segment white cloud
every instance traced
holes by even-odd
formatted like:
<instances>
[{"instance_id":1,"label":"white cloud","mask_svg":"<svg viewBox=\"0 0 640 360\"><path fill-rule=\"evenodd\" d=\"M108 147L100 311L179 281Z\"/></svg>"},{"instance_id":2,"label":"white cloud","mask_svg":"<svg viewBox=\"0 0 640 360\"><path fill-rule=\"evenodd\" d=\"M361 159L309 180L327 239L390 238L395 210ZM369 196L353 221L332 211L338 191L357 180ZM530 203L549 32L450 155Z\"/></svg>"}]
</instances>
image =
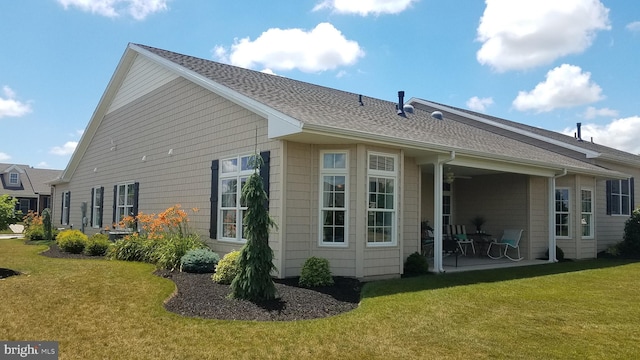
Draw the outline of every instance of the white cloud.
<instances>
[{"instance_id":1,"label":"white cloud","mask_svg":"<svg viewBox=\"0 0 640 360\"><path fill-rule=\"evenodd\" d=\"M527 1L499 0L486 0L486 7L477 30L477 40L483 43L481 48L477 53L477 59L481 64L490 66L500 72L526 69L548 64L561 57L571 54L581 53L591 45L597 31L610 29L608 16L609 10L598 0L549 0Z\"/></svg>"},{"instance_id":2,"label":"white cloud","mask_svg":"<svg viewBox=\"0 0 640 360\"><path fill-rule=\"evenodd\" d=\"M62 156L71 155L74 151L78 144L78 142L72 141L68 141L62 146L57 146L53 147L50 151L51 154Z\"/></svg>"},{"instance_id":3,"label":"white cloud","mask_svg":"<svg viewBox=\"0 0 640 360\"><path fill-rule=\"evenodd\" d=\"M583 115L584 118L589 120L598 117L608 117L612 118L618 116L619 114L617 110L615 110L607 108L600 108L600 109L590 106L585 111Z\"/></svg>"},{"instance_id":4,"label":"white cloud","mask_svg":"<svg viewBox=\"0 0 640 360\"><path fill-rule=\"evenodd\" d=\"M551 111L557 108L565 108L592 103L603 99L602 90L599 86L590 80L591 73L582 71L580 67L568 64L564 64L549 71L546 76L546 80L536 85L534 89L528 92L524 91L519 91L518 95L513 102L513 106L520 111L525 111L532 110L539 113Z\"/></svg>"},{"instance_id":5,"label":"white cloud","mask_svg":"<svg viewBox=\"0 0 640 360\"><path fill-rule=\"evenodd\" d=\"M590 141L593 136L593 142L635 154L640 154L640 134L637 130L640 126L640 116L633 116L631 117L617 119L606 125L590 124L583 124L581 127L582 138L586 141ZM576 130L572 128L567 128L562 131L565 135L573 136Z\"/></svg>"},{"instance_id":6,"label":"white cloud","mask_svg":"<svg viewBox=\"0 0 640 360\"><path fill-rule=\"evenodd\" d=\"M16 95L14 91L10 88L8 86L4 86L2 90L3 96L0 96L0 118L7 117L20 117L32 111L30 104L21 102L15 99Z\"/></svg>"},{"instance_id":7,"label":"white cloud","mask_svg":"<svg viewBox=\"0 0 640 360\"><path fill-rule=\"evenodd\" d=\"M640 32L640 21L634 21L636 22L632 22L626 25L626 29L632 32Z\"/></svg>"},{"instance_id":8,"label":"white cloud","mask_svg":"<svg viewBox=\"0 0 640 360\"><path fill-rule=\"evenodd\" d=\"M494 101L493 101L492 97L484 98L480 98L476 96L475 96L466 101L466 105L468 108L474 111L481 112L485 112L487 107L491 105L493 105Z\"/></svg>"},{"instance_id":9,"label":"white cloud","mask_svg":"<svg viewBox=\"0 0 640 360\"><path fill-rule=\"evenodd\" d=\"M44 161L41 162L36 165L36 168L44 168L42 169L50 168L50 165Z\"/></svg>"},{"instance_id":10,"label":"white cloud","mask_svg":"<svg viewBox=\"0 0 640 360\"><path fill-rule=\"evenodd\" d=\"M66 10L70 7L76 7L83 11L92 13L107 17L117 17L123 14L127 14L138 20L143 20L150 14L167 10L167 0L57 0Z\"/></svg>"},{"instance_id":11,"label":"white cloud","mask_svg":"<svg viewBox=\"0 0 640 360\"><path fill-rule=\"evenodd\" d=\"M340 66L353 65L359 58L364 56L364 52L356 41L347 40L342 33L329 23L321 23L309 32L302 29L286 29L272 28L262 33L255 41L245 38L236 41L231 47L230 53L221 46L216 46L213 51L220 61L228 60L233 65L250 68L262 67L273 70L282 71L296 69L306 72L317 72L334 69Z\"/></svg>"},{"instance_id":12,"label":"white cloud","mask_svg":"<svg viewBox=\"0 0 640 360\"><path fill-rule=\"evenodd\" d=\"M5 153L1 152L0 153L0 161L7 161L11 159L11 156Z\"/></svg>"},{"instance_id":13,"label":"white cloud","mask_svg":"<svg viewBox=\"0 0 640 360\"><path fill-rule=\"evenodd\" d=\"M366 16L370 14L378 15L383 14L397 14L409 8L416 0L360 0L356 1L352 0L323 0L314 7L313 11L321 10L326 8L331 9L338 13L353 14L357 14L362 16Z\"/></svg>"}]
</instances>

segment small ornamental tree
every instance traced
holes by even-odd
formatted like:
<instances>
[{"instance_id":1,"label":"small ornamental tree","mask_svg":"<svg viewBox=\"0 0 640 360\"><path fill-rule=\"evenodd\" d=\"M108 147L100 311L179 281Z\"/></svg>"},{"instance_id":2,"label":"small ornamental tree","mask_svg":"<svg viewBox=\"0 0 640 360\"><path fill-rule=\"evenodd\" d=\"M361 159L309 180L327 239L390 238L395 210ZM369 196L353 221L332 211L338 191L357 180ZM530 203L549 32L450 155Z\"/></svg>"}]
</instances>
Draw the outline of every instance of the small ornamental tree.
<instances>
[{"instance_id":1,"label":"small ornamental tree","mask_svg":"<svg viewBox=\"0 0 640 360\"><path fill-rule=\"evenodd\" d=\"M15 213L15 207L18 199L13 198L6 194L0 196L0 230L4 230L8 229L10 224L12 224L17 221Z\"/></svg>"},{"instance_id":2,"label":"small ornamental tree","mask_svg":"<svg viewBox=\"0 0 640 360\"><path fill-rule=\"evenodd\" d=\"M276 295L275 285L271 277L271 271L275 269L273 262L273 252L268 243L269 230L276 225L269 215L265 205L268 198L263 186L262 180L257 170L262 163L260 155L255 154L254 172L248 179L242 190L241 202L247 206L243 221L244 227L244 232L247 242L241 249L238 261L238 273L231 284L231 297L257 302L258 301L274 299Z\"/></svg>"}]
</instances>

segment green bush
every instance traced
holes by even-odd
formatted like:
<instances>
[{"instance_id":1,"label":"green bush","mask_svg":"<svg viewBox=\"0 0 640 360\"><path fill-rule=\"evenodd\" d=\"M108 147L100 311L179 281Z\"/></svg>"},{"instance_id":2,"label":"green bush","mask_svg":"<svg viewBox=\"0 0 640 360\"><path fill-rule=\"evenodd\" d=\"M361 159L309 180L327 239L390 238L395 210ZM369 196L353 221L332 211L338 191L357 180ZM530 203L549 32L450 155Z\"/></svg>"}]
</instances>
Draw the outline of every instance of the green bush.
<instances>
[{"instance_id":1,"label":"green bush","mask_svg":"<svg viewBox=\"0 0 640 360\"><path fill-rule=\"evenodd\" d=\"M195 234L185 235L173 234L159 241L157 245L152 252L150 262L154 263L160 269L174 270L179 268L181 259L189 250L201 249L207 246L200 240L200 236Z\"/></svg>"},{"instance_id":2,"label":"green bush","mask_svg":"<svg viewBox=\"0 0 640 360\"><path fill-rule=\"evenodd\" d=\"M565 258L564 252L563 251L560 247L556 246L556 258L559 262L564 260ZM545 253L545 258L548 259L549 257L549 249L547 249Z\"/></svg>"},{"instance_id":3,"label":"green bush","mask_svg":"<svg viewBox=\"0 0 640 360\"><path fill-rule=\"evenodd\" d=\"M630 218L625 223L623 241L618 244L617 247L619 255L626 258L640 258L640 207L639 209L634 210Z\"/></svg>"},{"instance_id":4,"label":"green bush","mask_svg":"<svg viewBox=\"0 0 640 360\"><path fill-rule=\"evenodd\" d=\"M0 231L7 230L11 224L18 223L19 219L15 211L15 207L18 201L17 199L12 197L7 194L3 194L5 195L0 195Z\"/></svg>"},{"instance_id":5,"label":"green bush","mask_svg":"<svg viewBox=\"0 0 640 360\"><path fill-rule=\"evenodd\" d=\"M37 240L44 240L46 239L46 235L45 230L43 225L31 225L24 231L25 239L26 240L36 241Z\"/></svg>"},{"instance_id":6,"label":"green bush","mask_svg":"<svg viewBox=\"0 0 640 360\"><path fill-rule=\"evenodd\" d=\"M107 235L103 234L95 234L89 238L84 250L84 254L91 256L105 256L111 244Z\"/></svg>"},{"instance_id":7,"label":"green bush","mask_svg":"<svg viewBox=\"0 0 640 360\"><path fill-rule=\"evenodd\" d=\"M155 240L150 240L135 234L118 240L110 247L107 253L107 257L114 260L133 261L138 261L149 262L151 255L156 244Z\"/></svg>"},{"instance_id":8,"label":"green bush","mask_svg":"<svg viewBox=\"0 0 640 360\"><path fill-rule=\"evenodd\" d=\"M225 255L218 263L215 268L215 272L212 276L212 281L222 284L230 284L236 276L238 272L238 262L240 254L240 251L236 250Z\"/></svg>"},{"instance_id":9,"label":"green bush","mask_svg":"<svg viewBox=\"0 0 640 360\"><path fill-rule=\"evenodd\" d=\"M301 275L299 281L299 286L310 287L316 287L333 285L334 282L331 274L329 261L327 259L316 257L309 257L304 263L301 271Z\"/></svg>"},{"instance_id":10,"label":"green bush","mask_svg":"<svg viewBox=\"0 0 640 360\"><path fill-rule=\"evenodd\" d=\"M196 273L211 273L215 271L215 267L220 260L219 255L207 248L200 249L188 250L183 257L182 255L180 268L182 272Z\"/></svg>"},{"instance_id":11,"label":"green bush","mask_svg":"<svg viewBox=\"0 0 640 360\"><path fill-rule=\"evenodd\" d=\"M408 256L404 264L404 274L408 276L427 274L429 270L427 259L423 256L417 252L415 252Z\"/></svg>"},{"instance_id":12,"label":"green bush","mask_svg":"<svg viewBox=\"0 0 640 360\"><path fill-rule=\"evenodd\" d=\"M62 251L70 253L77 254L82 253L88 241L88 237L79 230L65 230L59 233L56 238L56 242L58 246Z\"/></svg>"}]
</instances>

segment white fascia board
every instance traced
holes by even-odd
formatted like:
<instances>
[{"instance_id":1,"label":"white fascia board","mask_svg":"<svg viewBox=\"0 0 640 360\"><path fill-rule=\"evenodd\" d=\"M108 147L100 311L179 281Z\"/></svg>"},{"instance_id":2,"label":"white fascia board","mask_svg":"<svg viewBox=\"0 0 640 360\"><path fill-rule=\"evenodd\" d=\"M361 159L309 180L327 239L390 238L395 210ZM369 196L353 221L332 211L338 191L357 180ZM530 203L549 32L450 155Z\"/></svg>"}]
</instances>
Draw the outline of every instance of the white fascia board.
<instances>
[{"instance_id":1,"label":"white fascia board","mask_svg":"<svg viewBox=\"0 0 640 360\"><path fill-rule=\"evenodd\" d=\"M302 132L303 123L268 106L235 91L208 78L138 46L130 43L129 47L142 55L174 72L188 80L211 91L216 94L226 99L244 107L268 119L269 138L273 138Z\"/></svg>"},{"instance_id":2,"label":"white fascia board","mask_svg":"<svg viewBox=\"0 0 640 360\"><path fill-rule=\"evenodd\" d=\"M419 98L412 98L406 103L414 102L429 106L471 119L485 124L507 130L558 146L584 154L588 158L597 158L602 155L598 152L589 150L573 145L537 134L521 129L497 122L478 116L461 111L438 104L433 103Z\"/></svg>"}]
</instances>

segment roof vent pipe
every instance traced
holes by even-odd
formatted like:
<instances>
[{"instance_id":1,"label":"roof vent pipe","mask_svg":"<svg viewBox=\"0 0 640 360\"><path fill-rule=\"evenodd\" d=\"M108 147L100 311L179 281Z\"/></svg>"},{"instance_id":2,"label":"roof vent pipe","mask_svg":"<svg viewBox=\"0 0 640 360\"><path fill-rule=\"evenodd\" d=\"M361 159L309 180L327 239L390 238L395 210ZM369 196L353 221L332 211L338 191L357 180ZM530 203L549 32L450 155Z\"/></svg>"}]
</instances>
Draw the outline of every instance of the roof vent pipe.
<instances>
[{"instance_id":1,"label":"roof vent pipe","mask_svg":"<svg viewBox=\"0 0 640 360\"><path fill-rule=\"evenodd\" d=\"M577 124L577 139L580 143L581 142L583 141L581 137L581 124L579 121Z\"/></svg>"},{"instance_id":2,"label":"roof vent pipe","mask_svg":"<svg viewBox=\"0 0 640 360\"><path fill-rule=\"evenodd\" d=\"M398 91L398 100L397 111L397 115L404 116L405 116L404 109L404 91Z\"/></svg>"},{"instance_id":3,"label":"roof vent pipe","mask_svg":"<svg viewBox=\"0 0 640 360\"><path fill-rule=\"evenodd\" d=\"M360 106L364 106L364 104L362 100L362 95L359 95L359 102Z\"/></svg>"}]
</instances>

